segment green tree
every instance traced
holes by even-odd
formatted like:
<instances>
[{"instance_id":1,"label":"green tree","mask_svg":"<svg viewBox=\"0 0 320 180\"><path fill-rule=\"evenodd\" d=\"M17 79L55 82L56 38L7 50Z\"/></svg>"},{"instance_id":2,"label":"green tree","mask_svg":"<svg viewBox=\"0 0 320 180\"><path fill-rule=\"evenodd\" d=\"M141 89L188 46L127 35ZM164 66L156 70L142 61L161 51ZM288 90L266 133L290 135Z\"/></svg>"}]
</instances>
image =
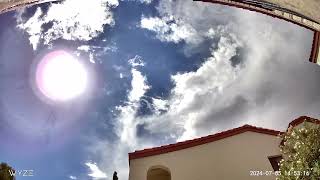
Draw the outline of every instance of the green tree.
<instances>
[{"instance_id":1,"label":"green tree","mask_svg":"<svg viewBox=\"0 0 320 180\"><path fill-rule=\"evenodd\" d=\"M280 169L281 175L276 179L283 180L320 180L320 126L316 124L312 123L304 122L301 127L294 128L290 128L287 132L282 135L284 141L280 147L283 155L283 159L280 163Z\"/></svg>"},{"instance_id":2,"label":"green tree","mask_svg":"<svg viewBox=\"0 0 320 180\"><path fill-rule=\"evenodd\" d=\"M15 172L14 169L7 164L5 163L1 163L0 166L0 180L15 180L15 177L11 175Z\"/></svg>"}]
</instances>

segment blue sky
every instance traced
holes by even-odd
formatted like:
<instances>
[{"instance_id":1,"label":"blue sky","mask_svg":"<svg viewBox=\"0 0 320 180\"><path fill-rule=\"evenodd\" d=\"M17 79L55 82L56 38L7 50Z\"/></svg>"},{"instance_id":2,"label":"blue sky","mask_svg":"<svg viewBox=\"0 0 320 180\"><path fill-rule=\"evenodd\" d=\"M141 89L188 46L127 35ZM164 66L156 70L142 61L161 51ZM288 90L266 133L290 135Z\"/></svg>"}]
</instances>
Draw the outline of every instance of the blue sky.
<instances>
[{"instance_id":1,"label":"blue sky","mask_svg":"<svg viewBox=\"0 0 320 180\"><path fill-rule=\"evenodd\" d=\"M280 130L284 130L289 122L298 116L305 115L319 118L320 96L318 92L320 68L308 62L313 32L284 21L256 13L208 3L179 0L132 0L128 1L108 0L69 0L53 4L48 3L0 15L0 142L0 161L7 162L17 170L32 169L35 175L31 177L17 177L17 179L46 179L50 180L65 179L111 179L113 171L118 171L120 179L128 179L128 158L127 153L136 150L198 137L247 124ZM71 102L57 105L50 105L42 101L35 93L30 84L33 64L45 54L58 49L63 49L71 53L85 64L90 73L90 87L87 93Z\"/></svg>"}]
</instances>

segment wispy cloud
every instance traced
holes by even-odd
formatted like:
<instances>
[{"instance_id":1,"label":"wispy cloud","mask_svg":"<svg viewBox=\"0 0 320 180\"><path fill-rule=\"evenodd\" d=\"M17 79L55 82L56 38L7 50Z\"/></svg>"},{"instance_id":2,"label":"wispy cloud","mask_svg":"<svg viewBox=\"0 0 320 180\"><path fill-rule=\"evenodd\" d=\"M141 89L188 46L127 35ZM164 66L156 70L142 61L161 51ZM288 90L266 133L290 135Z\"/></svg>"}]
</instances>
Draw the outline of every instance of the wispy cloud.
<instances>
[{"instance_id":1,"label":"wispy cloud","mask_svg":"<svg viewBox=\"0 0 320 180\"><path fill-rule=\"evenodd\" d=\"M73 180L76 180L77 178L77 177L70 175L69 178Z\"/></svg>"},{"instance_id":2,"label":"wispy cloud","mask_svg":"<svg viewBox=\"0 0 320 180\"><path fill-rule=\"evenodd\" d=\"M106 173L105 173L99 169L99 166L98 168L97 164L91 162L88 162L84 164L89 168L90 172L88 175L89 176L93 178L93 180L104 179L108 178L107 177Z\"/></svg>"},{"instance_id":3,"label":"wispy cloud","mask_svg":"<svg viewBox=\"0 0 320 180\"><path fill-rule=\"evenodd\" d=\"M130 144L130 146L137 146L136 139L137 141L136 134L136 127L139 122L137 121L136 117L136 113L140 105L139 101L141 100L146 92L151 87L147 84L147 80L145 76L143 76L141 72L136 69L134 65L131 71L132 76L131 85L131 89L128 94L128 101L126 105L117 107L118 111L120 112L118 116L117 120L119 123L119 130L120 130L118 134L121 139L122 142Z\"/></svg>"},{"instance_id":4,"label":"wispy cloud","mask_svg":"<svg viewBox=\"0 0 320 180\"><path fill-rule=\"evenodd\" d=\"M154 1L152 0L122 0L125 1L133 1L144 4L149 4Z\"/></svg>"},{"instance_id":5,"label":"wispy cloud","mask_svg":"<svg viewBox=\"0 0 320 180\"><path fill-rule=\"evenodd\" d=\"M115 130L118 138L115 142L111 142L107 139L108 140L94 140L94 144L90 150L94 156L101 160L101 166L108 170L111 174L114 170L118 171L119 179L127 179L128 172L128 168L127 153L137 148L142 147L137 137L137 127L141 119L135 117L140 106L140 102L144 97L145 93L152 87L148 84L147 79L138 69L138 67L144 67L144 61L140 56L136 56L128 60L128 62L131 66L131 88L127 94L127 101L122 105L116 107L116 117L113 121L115 126Z\"/></svg>"},{"instance_id":6,"label":"wispy cloud","mask_svg":"<svg viewBox=\"0 0 320 180\"><path fill-rule=\"evenodd\" d=\"M134 58L129 59L128 63L133 67L135 68L136 67L143 66L141 67L145 66L145 63L143 61L141 56L136 55Z\"/></svg>"},{"instance_id":7,"label":"wispy cloud","mask_svg":"<svg viewBox=\"0 0 320 180\"><path fill-rule=\"evenodd\" d=\"M138 0L142 3L144 3L149 4L154 0Z\"/></svg>"},{"instance_id":8,"label":"wispy cloud","mask_svg":"<svg viewBox=\"0 0 320 180\"><path fill-rule=\"evenodd\" d=\"M178 43L182 41L184 41L191 44L193 43L197 43L202 40L198 35L194 28L188 24L180 20L176 20L173 16L165 16L161 18L157 17L144 17L141 19L141 23L140 25L141 27L155 32L158 39L165 42L171 42Z\"/></svg>"},{"instance_id":9,"label":"wispy cloud","mask_svg":"<svg viewBox=\"0 0 320 180\"><path fill-rule=\"evenodd\" d=\"M98 57L100 57L104 55L108 52L116 52L117 50L117 49L116 45L97 46L92 45L82 45L78 47L76 52L80 57L80 54L84 52L84 53L88 55L89 61L92 63L100 62L101 64L102 60Z\"/></svg>"}]
</instances>

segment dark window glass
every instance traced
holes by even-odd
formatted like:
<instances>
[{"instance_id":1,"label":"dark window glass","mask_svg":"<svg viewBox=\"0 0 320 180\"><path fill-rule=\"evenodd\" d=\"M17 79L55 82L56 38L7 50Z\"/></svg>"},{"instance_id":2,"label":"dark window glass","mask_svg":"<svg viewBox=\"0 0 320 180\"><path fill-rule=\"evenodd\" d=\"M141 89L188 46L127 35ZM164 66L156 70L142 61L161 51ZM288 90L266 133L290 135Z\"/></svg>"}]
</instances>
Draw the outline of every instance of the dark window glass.
<instances>
[{"instance_id":1,"label":"dark window glass","mask_svg":"<svg viewBox=\"0 0 320 180\"><path fill-rule=\"evenodd\" d=\"M274 171L278 171L279 169L279 164L282 159L282 157L280 154L279 156L275 156L271 157L268 158L274 170Z\"/></svg>"}]
</instances>

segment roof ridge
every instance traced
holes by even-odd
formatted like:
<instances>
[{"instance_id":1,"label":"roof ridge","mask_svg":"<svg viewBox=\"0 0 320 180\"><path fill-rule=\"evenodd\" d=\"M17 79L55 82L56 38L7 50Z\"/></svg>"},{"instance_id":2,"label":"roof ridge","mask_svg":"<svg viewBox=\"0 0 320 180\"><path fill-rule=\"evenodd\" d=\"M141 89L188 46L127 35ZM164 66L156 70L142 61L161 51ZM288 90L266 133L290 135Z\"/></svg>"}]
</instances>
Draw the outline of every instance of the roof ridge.
<instances>
[{"instance_id":1,"label":"roof ridge","mask_svg":"<svg viewBox=\"0 0 320 180\"><path fill-rule=\"evenodd\" d=\"M200 145L206 144L212 142L229 137L249 131L254 132L270 135L274 135L275 136L280 134L284 132L271 129L261 128L263 127L258 127L247 124L245 124L245 125L227 130L205 136L200 137L193 139L188 140L170 144L160 146L156 147L139 150L129 153L129 160L155 155L171 152L175 151L189 148Z\"/></svg>"},{"instance_id":2,"label":"roof ridge","mask_svg":"<svg viewBox=\"0 0 320 180\"><path fill-rule=\"evenodd\" d=\"M303 116L301 116L295 119L289 123L288 128L291 126L296 126L306 121L308 122L312 122L318 124L320 124L320 120L316 119L317 118L313 118L305 115Z\"/></svg>"}]
</instances>

